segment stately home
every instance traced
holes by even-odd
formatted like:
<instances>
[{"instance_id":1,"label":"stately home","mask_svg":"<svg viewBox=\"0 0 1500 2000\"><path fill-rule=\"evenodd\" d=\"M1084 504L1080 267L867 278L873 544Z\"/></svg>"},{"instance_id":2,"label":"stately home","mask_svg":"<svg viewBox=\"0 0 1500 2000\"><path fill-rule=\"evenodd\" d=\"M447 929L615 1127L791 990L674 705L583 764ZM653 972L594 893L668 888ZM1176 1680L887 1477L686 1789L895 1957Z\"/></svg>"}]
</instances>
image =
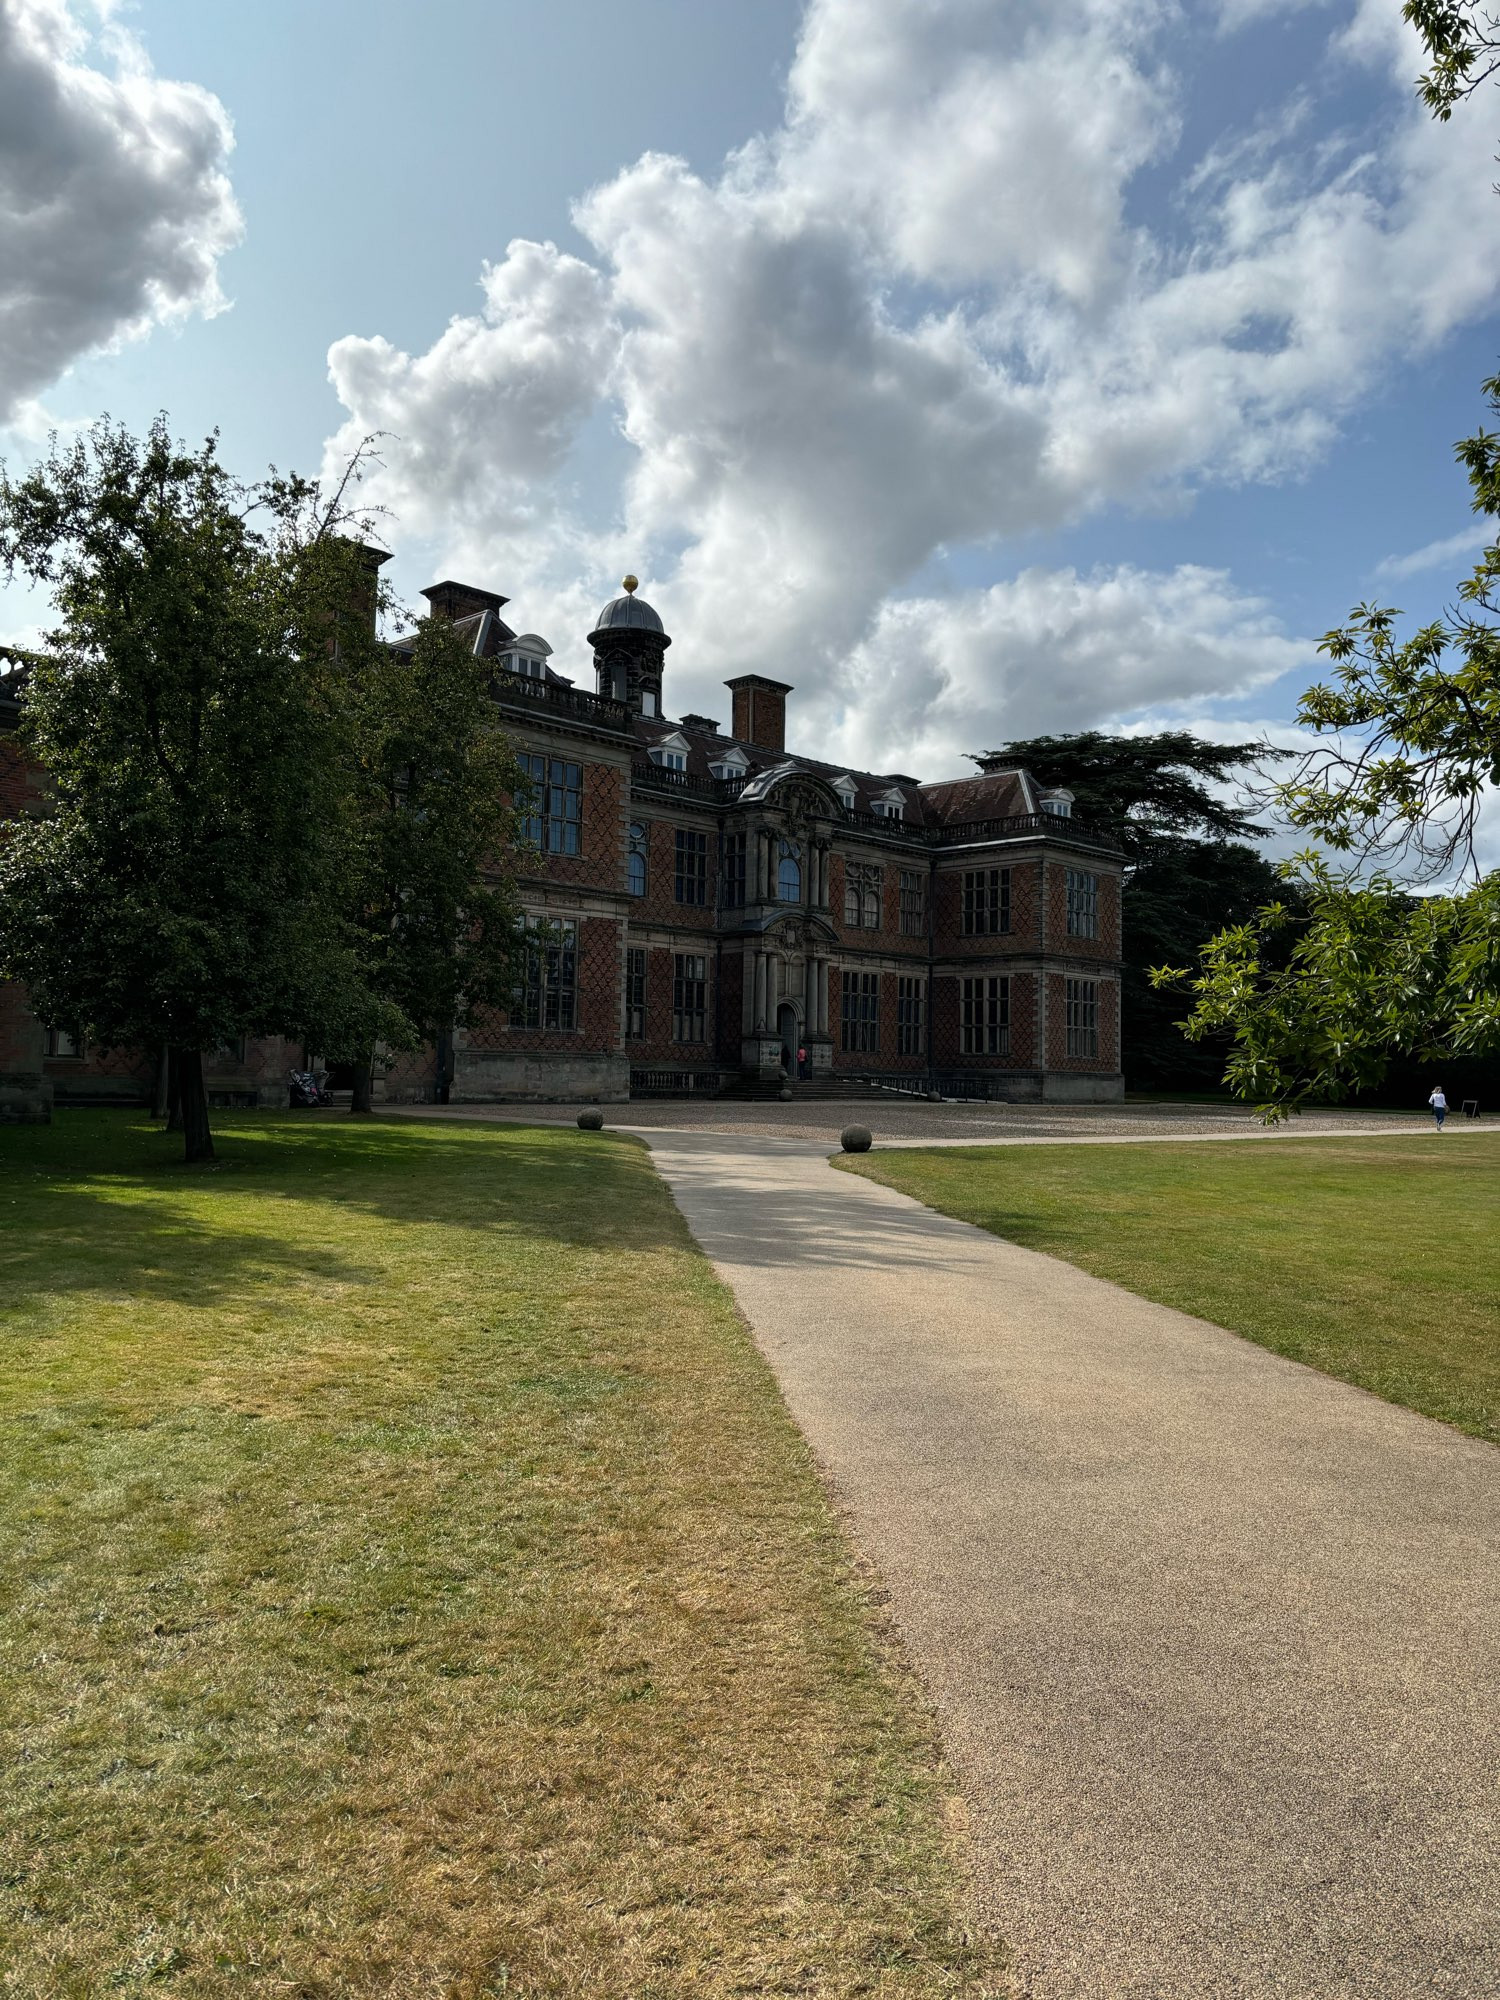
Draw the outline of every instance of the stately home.
<instances>
[{"instance_id":1,"label":"stately home","mask_svg":"<svg viewBox=\"0 0 1500 2000\"><path fill-rule=\"evenodd\" d=\"M386 1075L387 1101L624 1100L632 1095L826 1088L863 1079L966 1096L1077 1102L1118 1098L1122 1089L1119 1037L1120 851L1072 818L1069 794L1041 791L1026 771L985 756L972 776L926 783L904 773L855 771L787 749L789 685L756 673L729 680L729 725L699 714L668 715L667 632L630 577L590 631L595 685L584 689L552 669L547 642L506 623L504 595L446 580L424 592L433 613L450 619L493 668L493 696L531 783L518 875L534 943L509 1013L455 1032ZM151 1087L151 1053L94 1050L31 1018L17 989L0 989L0 1094L13 1104L143 1099ZM219 1050L206 1063L211 1096L222 1103L285 1103L287 1073L307 1052L277 1041ZM28 775L3 738L18 712L0 680L0 814L21 809Z\"/></svg>"}]
</instances>

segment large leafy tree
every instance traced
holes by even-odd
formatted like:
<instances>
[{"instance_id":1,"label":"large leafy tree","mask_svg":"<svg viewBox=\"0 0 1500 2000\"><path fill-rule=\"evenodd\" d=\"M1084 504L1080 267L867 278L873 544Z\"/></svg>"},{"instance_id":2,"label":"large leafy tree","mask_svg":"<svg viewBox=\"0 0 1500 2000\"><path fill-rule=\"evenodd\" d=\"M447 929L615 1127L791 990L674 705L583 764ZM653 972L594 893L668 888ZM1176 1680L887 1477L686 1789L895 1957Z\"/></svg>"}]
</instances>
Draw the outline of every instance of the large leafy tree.
<instances>
[{"instance_id":1,"label":"large leafy tree","mask_svg":"<svg viewBox=\"0 0 1500 2000\"><path fill-rule=\"evenodd\" d=\"M1265 834L1236 783L1248 766L1270 754L1259 743L1213 744L1182 729L1133 737L1092 732L1018 740L994 755L1028 768L1047 787L1063 786L1073 793L1077 818L1118 839L1126 856L1121 1007L1124 1057L1133 1086L1151 1089L1212 1089L1221 1081L1228 1037L1190 1043L1181 1032L1182 1000L1152 983L1151 968L1195 957L1227 920L1246 919L1277 892L1277 871L1249 843Z\"/></svg>"},{"instance_id":2,"label":"large leafy tree","mask_svg":"<svg viewBox=\"0 0 1500 2000\"><path fill-rule=\"evenodd\" d=\"M22 727L51 784L45 812L8 828L0 850L0 974L26 982L39 1013L105 1044L169 1047L188 1159L212 1158L202 1053L241 1036L318 1034L325 1022L371 1008L347 911L350 868L340 646L369 622L369 579L352 544L328 536L299 547L271 493L244 488L224 470L213 439L195 451L175 442L161 419L141 439L106 421L17 480L0 476L0 559L51 589L59 621L30 675Z\"/></svg>"},{"instance_id":3,"label":"large leafy tree","mask_svg":"<svg viewBox=\"0 0 1500 2000\"><path fill-rule=\"evenodd\" d=\"M1392 1063L1476 1060L1500 1051L1500 876L1481 869L1475 839L1481 808L1500 779L1500 438L1485 427L1455 447L1470 480L1474 511L1491 525L1490 539L1445 616L1404 636L1396 610L1364 604L1322 642L1336 676L1303 696L1298 718L1319 738L1277 793L1286 816L1318 841L1289 873L1301 908L1280 897L1211 940L1191 980L1195 1000L1187 1032L1200 1040L1233 1038L1226 1080L1274 1118L1306 1101L1333 1100L1383 1081ZM1432 64L1416 86L1435 116L1443 119L1500 67L1500 20L1481 6L1410 0L1403 12L1423 37ZM1500 419L1500 375L1483 385L1491 415ZM1190 976L1162 966L1161 984Z\"/></svg>"},{"instance_id":4,"label":"large leafy tree","mask_svg":"<svg viewBox=\"0 0 1500 2000\"><path fill-rule=\"evenodd\" d=\"M497 725L487 666L444 618L428 617L399 645L381 649L355 693L359 721L357 918L361 960L369 990L385 1007L349 1022L341 1040L355 1070L354 1111L368 1111L377 1039L391 1050L439 1040L452 1026L468 1024L480 1010L507 1002L516 976L520 918L507 862L518 834L513 801L523 796L526 783L509 743Z\"/></svg>"}]
</instances>

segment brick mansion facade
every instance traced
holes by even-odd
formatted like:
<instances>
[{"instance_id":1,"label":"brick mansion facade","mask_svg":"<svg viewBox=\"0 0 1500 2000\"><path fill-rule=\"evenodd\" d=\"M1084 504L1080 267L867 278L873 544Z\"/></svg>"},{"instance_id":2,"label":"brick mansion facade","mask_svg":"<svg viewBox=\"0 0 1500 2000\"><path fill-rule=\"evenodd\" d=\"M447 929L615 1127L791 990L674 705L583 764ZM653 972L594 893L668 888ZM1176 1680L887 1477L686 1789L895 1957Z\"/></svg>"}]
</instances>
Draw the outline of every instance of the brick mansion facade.
<instances>
[{"instance_id":1,"label":"brick mansion facade","mask_svg":"<svg viewBox=\"0 0 1500 2000\"><path fill-rule=\"evenodd\" d=\"M631 1095L713 1091L869 1077L961 1095L1091 1102L1120 1097L1119 994L1121 856L1115 844L1074 821L1067 793L1041 793L1027 772L984 757L976 775L944 782L850 770L786 748L787 683L753 673L729 681L730 727L701 715L667 716L664 693L669 635L630 579L591 631L595 686L584 690L552 670L546 641L506 624L504 595L447 581L423 593L493 665L494 700L531 780L530 811L516 873L535 942L511 1010L397 1063L384 1080L386 1101L623 1100ZM0 1116L57 1101L141 1101L150 1093L152 1054L93 1050L30 1017L21 991L0 987ZM220 1051L205 1061L210 1095L221 1102L281 1104L301 1048L272 1040ZM18 700L0 679L0 817L24 809L35 784L15 749Z\"/></svg>"}]
</instances>

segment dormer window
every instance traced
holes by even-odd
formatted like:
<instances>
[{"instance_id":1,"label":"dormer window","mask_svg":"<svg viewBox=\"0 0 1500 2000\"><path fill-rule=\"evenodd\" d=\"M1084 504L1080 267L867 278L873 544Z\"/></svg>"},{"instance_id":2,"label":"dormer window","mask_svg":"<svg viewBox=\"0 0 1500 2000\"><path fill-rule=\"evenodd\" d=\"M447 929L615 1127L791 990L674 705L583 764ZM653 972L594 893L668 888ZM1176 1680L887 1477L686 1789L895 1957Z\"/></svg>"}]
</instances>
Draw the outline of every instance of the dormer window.
<instances>
[{"instance_id":1,"label":"dormer window","mask_svg":"<svg viewBox=\"0 0 1500 2000\"><path fill-rule=\"evenodd\" d=\"M679 732L674 732L649 749L650 760L663 769L685 773L687 766L688 743Z\"/></svg>"},{"instance_id":2,"label":"dormer window","mask_svg":"<svg viewBox=\"0 0 1500 2000\"><path fill-rule=\"evenodd\" d=\"M904 817L905 798L901 792L893 788L882 795L873 802L873 809L876 815L892 820L901 821Z\"/></svg>"},{"instance_id":3,"label":"dormer window","mask_svg":"<svg viewBox=\"0 0 1500 2000\"><path fill-rule=\"evenodd\" d=\"M511 652L502 656L501 665L507 670L529 678L540 680L544 678L545 670L544 660L533 655L517 652Z\"/></svg>"},{"instance_id":4,"label":"dormer window","mask_svg":"<svg viewBox=\"0 0 1500 2000\"><path fill-rule=\"evenodd\" d=\"M1040 801L1043 813L1059 817L1071 817L1074 795L1064 789L1056 789L1042 795Z\"/></svg>"},{"instance_id":5,"label":"dormer window","mask_svg":"<svg viewBox=\"0 0 1500 2000\"><path fill-rule=\"evenodd\" d=\"M748 760L736 746L710 763L710 770L715 779L730 780L743 778L748 770Z\"/></svg>"},{"instance_id":6,"label":"dormer window","mask_svg":"<svg viewBox=\"0 0 1500 2000\"><path fill-rule=\"evenodd\" d=\"M854 811L857 797L855 785L851 777L846 775L833 780L833 787L846 811Z\"/></svg>"}]
</instances>

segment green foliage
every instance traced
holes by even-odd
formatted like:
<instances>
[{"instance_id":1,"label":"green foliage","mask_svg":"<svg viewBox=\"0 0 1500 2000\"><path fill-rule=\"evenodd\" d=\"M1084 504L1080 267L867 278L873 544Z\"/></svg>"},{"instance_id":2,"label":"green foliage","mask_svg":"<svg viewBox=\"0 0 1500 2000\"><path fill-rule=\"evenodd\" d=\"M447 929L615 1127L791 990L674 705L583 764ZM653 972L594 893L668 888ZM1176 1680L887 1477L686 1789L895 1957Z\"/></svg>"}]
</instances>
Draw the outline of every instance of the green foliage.
<instances>
[{"instance_id":1,"label":"green foliage","mask_svg":"<svg viewBox=\"0 0 1500 2000\"><path fill-rule=\"evenodd\" d=\"M506 1002L514 982L519 930L513 884L503 865L518 836L513 800L526 784L508 741L497 726L486 666L446 620L426 617L403 646L380 649L357 693L361 753L358 786L358 911L362 961L371 991L399 1015L401 1027L384 1031L389 1044L410 1047L472 1019L477 1010Z\"/></svg>"},{"instance_id":2,"label":"green foliage","mask_svg":"<svg viewBox=\"0 0 1500 2000\"><path fill-rule=\"evenodd\" d=\"M1148 859L1170 843L1191 838L1243 839L1263 834L1249 810L1210 787L1229 785L1245 767L1275 753L1262 744L1213 745L1182 729L1146 735L1116 736L1094 731L1013 741L977 760L987 766L997 762L1026 767L1044 788L1064 787L1073 793L1077 818L1091 827L1118 838L1131 861Z\"/></svg>"},{"instance_id":3,"label":"green foliage","mask_svg":"<svg viewBox=\"0 0 1500 2000\"><path fill-rule=\"evenodd\" d=\"M1402 10L1404 19L1419 31L1430 57L1430 68L1417 80L1418 94L1437 118L1448 121L1455 106L1500 68L1500 17L1472 0L1406 0Z\"/></svg>"},{"instance_id":4,"label":"green foliage","mask_svg":"<svg viewBox=\"0 0 1500 2000\"><path fill-rule=\"evenodd\" d=\"M166 1045L192 1055L242 1035L311 1032L358 975L349 937L333 916L342 864L335 701L327 674L331 627L311 574L249 520L255 496L225 473L213 440L190 452L157 420L143 440L106 421L17 481L0 481L0 551L7 567L50 585L60 621L30 676L23 718L28 747L46 770L52 791L45 816L10 827L0 853L0 972L27 983L39 1013L105 1044ZM205 1118L197 1150L209 1150Z\"/></svg>"},{"instance_id":5,"label":"green foliage","mask_svg":"<svg viewBox=\"0 0 1500 2000\"><path fill-rule=\"evenodd\" d=\"M1394 1055L1435 1062L1450 1054L1482 1054L1500 1045L1500 877L1490 875L1460 895L1415 897L1383 874L1359 882L1310 854L1300 857L1299 890L1306 900L1305 916L1276 901L1211 939L1190 982L1195 1004L1186 1031L1193 1040L1226 1033L1233 1041L1225 1078L1238 1096L1260 1101L1269 1120L1307 1103L1339 1100L1381 1082ZM1160 986L1189 975L1162 970L1155 975Z\"/></svg>"}]
</instances>

